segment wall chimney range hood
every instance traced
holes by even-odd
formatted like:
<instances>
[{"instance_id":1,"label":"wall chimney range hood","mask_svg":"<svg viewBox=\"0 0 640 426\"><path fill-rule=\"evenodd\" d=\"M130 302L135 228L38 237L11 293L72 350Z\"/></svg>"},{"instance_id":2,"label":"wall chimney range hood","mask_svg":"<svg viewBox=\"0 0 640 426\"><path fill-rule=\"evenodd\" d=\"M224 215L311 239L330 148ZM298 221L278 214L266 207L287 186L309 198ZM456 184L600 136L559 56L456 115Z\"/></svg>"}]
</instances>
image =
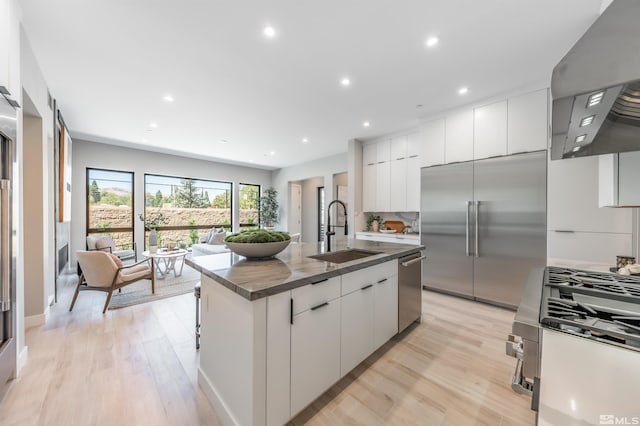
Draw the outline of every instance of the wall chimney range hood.
<instances>
[{"instance_id":1,"label":"wall chimney range hood","mask_svg":"<svg viewBox=\"0 0 640 426\"><path fill-rule=\"evenodd\" d=\"M560 159L640 150L640 0L615 0L593 24L553 70L551 85L553 100L551 159Z\"/></svg>"}]
</instances>

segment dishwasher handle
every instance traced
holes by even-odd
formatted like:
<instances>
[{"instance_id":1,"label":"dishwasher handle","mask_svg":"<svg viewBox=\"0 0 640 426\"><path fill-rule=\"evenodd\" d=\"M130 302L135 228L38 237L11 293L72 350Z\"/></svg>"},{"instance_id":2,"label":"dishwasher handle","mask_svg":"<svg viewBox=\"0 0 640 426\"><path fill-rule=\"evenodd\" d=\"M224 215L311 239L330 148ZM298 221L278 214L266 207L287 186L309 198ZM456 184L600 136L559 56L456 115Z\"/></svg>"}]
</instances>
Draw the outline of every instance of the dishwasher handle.
<instances>
[{"instance_id":1,"label":"dishwasher handle","mask_svg":"<svg viewBox=\"0 0 640 426\"><path fill-rule=\"evenodd\" d=\"M413 264L423 260L427 258L426 257L424 254L423 256L416 258L403 262L400 263L402 266L407 267Z\"/></svg>"}]
</instances>

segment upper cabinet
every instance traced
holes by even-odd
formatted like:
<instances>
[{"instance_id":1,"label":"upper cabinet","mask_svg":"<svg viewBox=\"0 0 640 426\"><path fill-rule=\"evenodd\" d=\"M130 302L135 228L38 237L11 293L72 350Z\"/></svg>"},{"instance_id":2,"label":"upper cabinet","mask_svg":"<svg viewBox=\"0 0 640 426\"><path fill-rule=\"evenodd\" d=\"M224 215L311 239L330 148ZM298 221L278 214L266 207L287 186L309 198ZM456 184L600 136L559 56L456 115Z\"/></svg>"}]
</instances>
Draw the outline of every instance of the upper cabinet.
<instances>
[{"instance_id":1,"label":"upper cabinet","mask_svg":"<svg viewBox=\"0 0 640 426\"><path fill-rule=\"evenodd\" d=\"M420 135L422 140L422 151L420 155L420 166L423 167L445 163L445 118L422 123Z\"/></svg>"},{"instance_id":2,"label":"upper cabinet","mask_svg":"<svg viewBox=\"0 0 640 426\"><path fill-rule=\"evenodd\" d=\"M474 114L473 110L468 110L455 113L446 117L445 128L445 159L447 163L459 162L473 160L474 137L473 133L474 129Z\"/></svg>"},{"instance_id":3,"label":"upper cabinet","mask_svg":"<svg viewBox=\"0 0 640 426\"><path fill-rule=\"evenodd\" d=\"M514 97L508 99L508 126L507 153L510 154L540 150L546 149L548 145L548 89L544 89Z\"/></svg>"},{"instance_id":4,"label":"upper cabinet","mask_svg":"<svg viewBox=\"0 0 640 426\"><path fill-rule=\"evenodd\" d=\"M507 154L507 100L474 109L473 132L473 153L474 159L480 159L503 155Z\"/></svg>"},{"instance_id":5,"label":"upper cabinet","mask_svg":"<svg viewBox=\"0 0 640 426\"><path fill-rule=\"evenodd\" d=\"M19 99L20 84L19 81L19 64L20 60L19 51L19 23L18 4L17 0L0 0L0 85L7 89L10 93L13 99Z\"/></svg>"},{"instance_id":6,"label":"upper cabinet","mask_svg":"<svg viewBox=\"0 0 640 426\"><path fill-rule=\"evenodd\" d=\"M372 165L376 163L377 163L377 144L368 144L363 147L363 166Z\"/></svg>"},{"instance_id":7,"label":"upper cabinet","mask_svg":"<svg viewBox=\"0 0 640 426\"><path fill-rule=\"evenodd\" d=\"M391 141L391 160L401 160L407 157L407 135L399 137L393 138Z\"/></svg>"},{"instance_id":8,"label":"upper cabinet","mask_svg":"<svg viewBox=\"0 0 640 426\"><path fill-rule=\"evenodd\" d=\"M391 140L383 140L376 143L377 150L377 163L381 163L390 161L391 157Z\"/></svg>"},{"instance_id":9,"label":"upper cabinet","mask_svg":"<svg viewBox=\"0 0 640 426\"><path fill-rule=\"evenodd\" d=\"M10 32L10 17L9 0L0 0L0 86L3 86L8 89L9 83L9 68Z\"/></svg>"}]
</instances>

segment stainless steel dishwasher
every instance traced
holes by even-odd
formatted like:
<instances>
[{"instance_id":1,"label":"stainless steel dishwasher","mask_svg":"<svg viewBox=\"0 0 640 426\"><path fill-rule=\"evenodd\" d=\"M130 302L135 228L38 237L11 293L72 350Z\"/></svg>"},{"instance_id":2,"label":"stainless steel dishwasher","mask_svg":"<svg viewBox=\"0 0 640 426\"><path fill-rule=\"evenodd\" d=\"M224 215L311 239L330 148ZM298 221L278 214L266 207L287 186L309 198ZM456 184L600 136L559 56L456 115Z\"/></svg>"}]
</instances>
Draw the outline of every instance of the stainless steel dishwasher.
<instances>
[{"instance_id":1,"label":"stainless steel dishwasher","mask_svg":"<svg viewBox=\"0 0 640 426\"><path fill-rule=\"evenodd\" d=\"M422 287L421 283L422 271L422 262L426 257L421 252L417 252L398 259L398 332L401 332L414 322L420 322L422 310Z\"/></svg>"}]
</instances>

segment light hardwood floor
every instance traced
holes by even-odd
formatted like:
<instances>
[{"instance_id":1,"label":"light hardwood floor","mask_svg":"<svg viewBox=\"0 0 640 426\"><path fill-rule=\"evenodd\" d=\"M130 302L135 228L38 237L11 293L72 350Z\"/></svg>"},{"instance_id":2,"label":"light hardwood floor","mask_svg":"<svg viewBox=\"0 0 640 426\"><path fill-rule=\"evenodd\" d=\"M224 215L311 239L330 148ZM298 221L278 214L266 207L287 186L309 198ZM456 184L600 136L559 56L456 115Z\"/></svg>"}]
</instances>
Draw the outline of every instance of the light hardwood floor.
<instances>
[{"instance_id":1,"label":"light hardwood floor","mask_svg":"<svg viewBox=\"0 0 640 426\"><path fill-rule=\"evenodd\" d=\"M195 381L198 358L193 333L195 308L193 293L107 312L103 317L101 310L105 295L97 292L82 292L73 312L69 313L68 308L74 285L74 276L70 274L46 325L28 330L26 336L29 353L28 363L0 405L0 425L218 425L219 420ZM497 308L430 292L423 292L423 322L384 346L294 419L293 424L337 425L342 424L357 425L394 424L449 425L483 424L492 425L526 425L534 423L534 414L529 409L529 399L511 392L509 384L515 360L504 355L504 341L510 330L513 313Z\"/></svg>"}]
</instances>

